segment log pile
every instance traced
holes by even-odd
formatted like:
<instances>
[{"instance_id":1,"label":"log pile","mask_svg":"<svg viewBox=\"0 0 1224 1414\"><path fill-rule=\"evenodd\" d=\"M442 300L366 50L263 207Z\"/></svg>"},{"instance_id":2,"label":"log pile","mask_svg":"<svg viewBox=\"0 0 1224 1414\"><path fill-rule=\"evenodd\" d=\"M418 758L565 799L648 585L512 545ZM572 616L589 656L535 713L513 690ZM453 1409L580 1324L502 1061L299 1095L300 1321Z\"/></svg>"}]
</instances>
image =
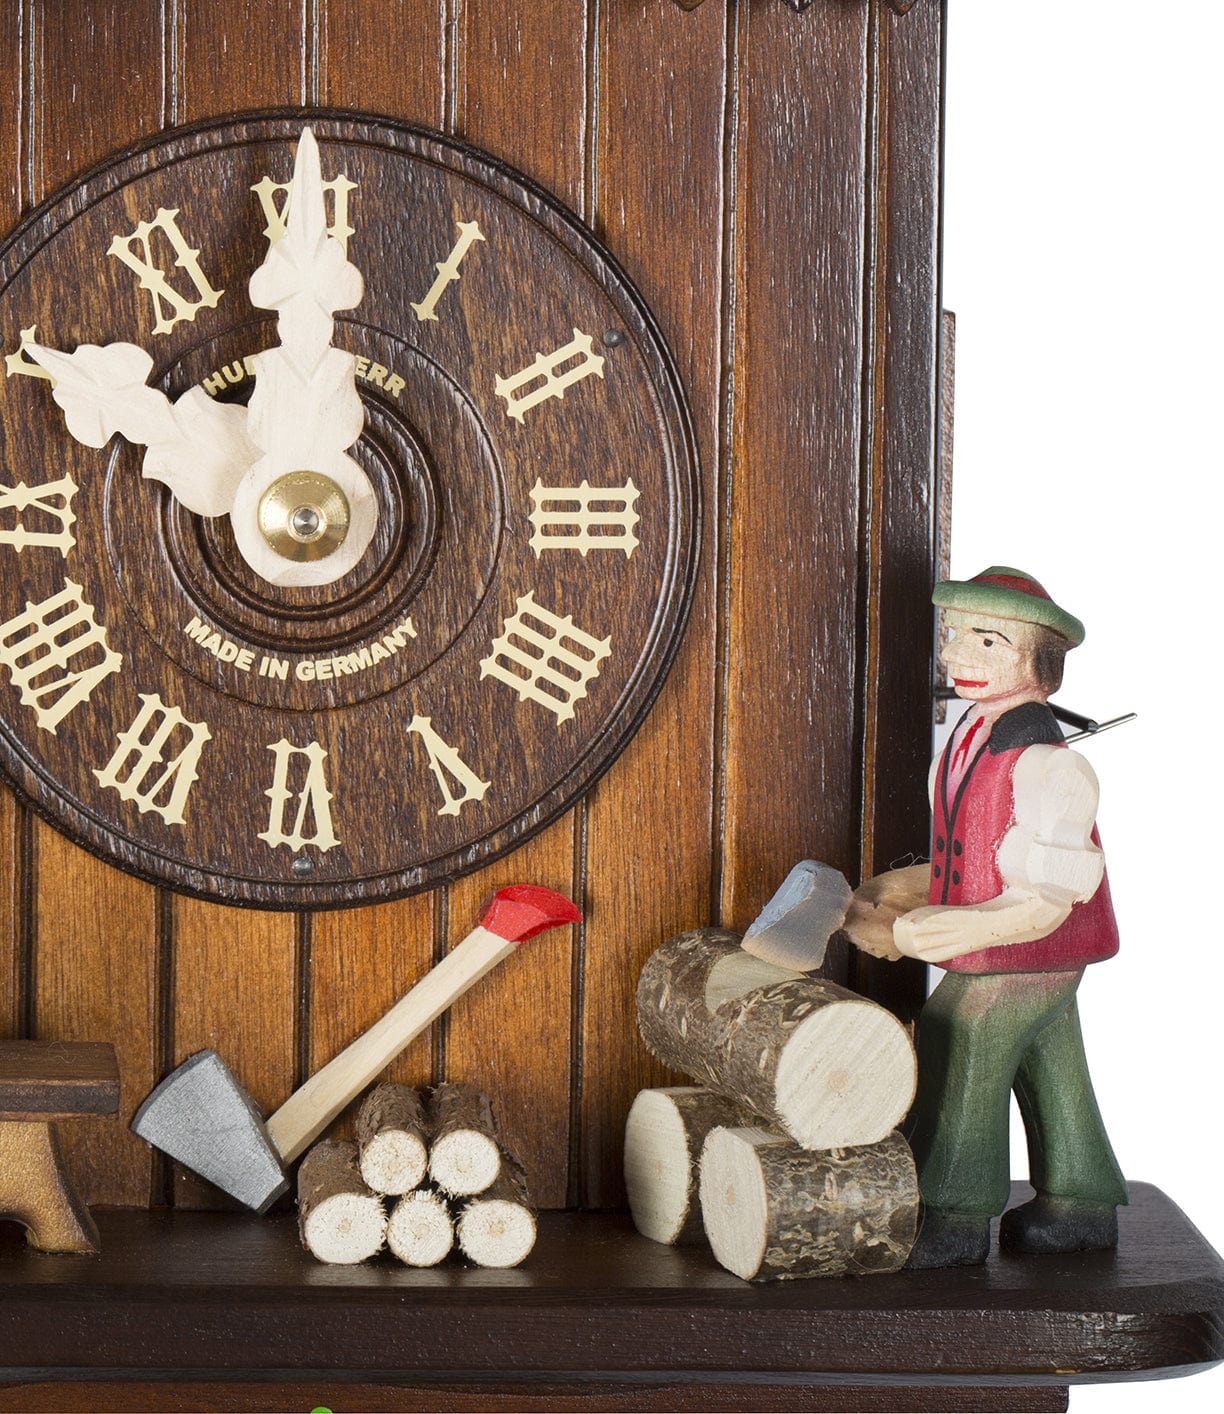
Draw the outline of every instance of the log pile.
<instances>
[{"instance_id":1,"label":"log pile","mask_svg":"<svg viewBox=\"0 0 1224 1414\"><path fill-rule=\"evenodd\" d=\"M896 1129L912 1102L916 1081L915 1055L908 1033L890 1012L827 980L775 966L744 952L736 933L702 928L671 938L649 958L636 990L639 1030L657 1058L696 1081L697 1086L641 1091L628 1116L625 1147L626 1179L633 1221L646 1237L669 1243L708 1239L719 1263L746 1280L894 1271L903 1266L917 1231L918 1193L913 1157Z\"/></svg>"},{"instance_id":2,"label":"log pile","mask_svg":"<svg viewBox=\"0 0 1224 1414\"><path fill-rule=\"evenodd\" d=\"M386 1247L396 1259L412 1267L434 1267L456 1247L477 1266L514 1267L528 1255L536 1239L536 1218L520 1161L502 1142L488 1097L474 1085L453 1081L435 1088L427 1102L412 1088L388 1083L377 1086L365 1098L357 1119L357 1143L323 1140L305 1156L298 1175L299 1226L303 1245L322 1262L348 1264L365 1261Z\"/></svg>"}]
</instances>

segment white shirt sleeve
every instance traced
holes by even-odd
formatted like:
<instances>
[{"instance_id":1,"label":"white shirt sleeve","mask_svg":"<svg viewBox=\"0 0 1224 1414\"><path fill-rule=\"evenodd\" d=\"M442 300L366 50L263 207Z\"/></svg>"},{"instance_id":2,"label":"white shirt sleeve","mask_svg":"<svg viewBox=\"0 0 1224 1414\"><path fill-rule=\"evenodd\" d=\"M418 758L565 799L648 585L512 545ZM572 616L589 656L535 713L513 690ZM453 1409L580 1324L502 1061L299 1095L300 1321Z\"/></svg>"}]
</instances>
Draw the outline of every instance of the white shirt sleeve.
<instances>
[{"instance_id":1,"label":"white shirt sleeve","mask_svg":"<svg viewBox=\"0 0 1224 1414\"><path fill-rule=\"evenodd\" d=\"M1014 823L1004 836L997 854L998 868L1006 885L1033 893L1049 903L1065 906L1090 899L1099 887L1104 873L1103 854L1091 839L1099 797L1097 778L1089 763L1075 751L1051 745L1035 745L1023 751L1013 772Z\"/></svg>"}]
</instances>

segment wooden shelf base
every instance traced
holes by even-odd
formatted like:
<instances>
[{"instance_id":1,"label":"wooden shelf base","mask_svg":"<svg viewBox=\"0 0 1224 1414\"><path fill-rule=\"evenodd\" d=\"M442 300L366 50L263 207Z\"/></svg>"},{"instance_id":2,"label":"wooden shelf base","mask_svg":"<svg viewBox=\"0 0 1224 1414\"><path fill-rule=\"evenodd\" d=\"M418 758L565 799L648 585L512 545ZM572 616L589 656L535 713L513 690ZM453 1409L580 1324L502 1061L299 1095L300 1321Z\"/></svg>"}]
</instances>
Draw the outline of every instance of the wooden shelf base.
<instances>
[{"instance_id":1,"label":"wooden shelf base","mask_svg":"<svg viewBox=\"0 0 1224 1414\"><path fill-rule=\"evenodd\" d=\"M745 1284L720 1269L707 1251L669 1249L639 1238L624 1215L544 1214L539 1244L524 1269L501 1271L452 1266L415 1272L386 1259L353 1268L324 1267L299 1248L292 1218L181 1212L102 1211L100 1257L54 1257L28 1250L15 1226L0 1229L0 1409L309 1409L330 1401L347 1410L944 1409L1064 1409L1068 1384L1188 1374L1224 1359L1224 1262L1161 1191L1136 1183L1117 1253L1022 1259L995 1255L985 1267L850 1280Z\"/></svg>"}]
</instances>

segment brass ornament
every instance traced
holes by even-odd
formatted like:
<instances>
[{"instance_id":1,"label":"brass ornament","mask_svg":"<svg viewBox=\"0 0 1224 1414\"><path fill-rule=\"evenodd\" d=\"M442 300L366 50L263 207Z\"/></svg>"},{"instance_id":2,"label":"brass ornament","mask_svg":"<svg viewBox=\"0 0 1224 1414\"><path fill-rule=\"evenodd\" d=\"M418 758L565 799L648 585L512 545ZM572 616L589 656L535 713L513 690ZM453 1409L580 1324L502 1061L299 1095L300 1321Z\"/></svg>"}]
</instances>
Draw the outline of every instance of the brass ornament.
<instances>
[{"instance_id":1,"label":"brass ornament","mask_svg":"<svg viewBox=\"0 0 1224 1414\"><path fill-rule=\"evenodd\" d=\"M337 483L321 473L310 471L294 471L281 476L268 487L258 503L258 520L260 531L269 547L277 554L296 563L313 562L326 558L342 545L349 531L350 511L347 499Z\"/></svg>"}]
</instances>

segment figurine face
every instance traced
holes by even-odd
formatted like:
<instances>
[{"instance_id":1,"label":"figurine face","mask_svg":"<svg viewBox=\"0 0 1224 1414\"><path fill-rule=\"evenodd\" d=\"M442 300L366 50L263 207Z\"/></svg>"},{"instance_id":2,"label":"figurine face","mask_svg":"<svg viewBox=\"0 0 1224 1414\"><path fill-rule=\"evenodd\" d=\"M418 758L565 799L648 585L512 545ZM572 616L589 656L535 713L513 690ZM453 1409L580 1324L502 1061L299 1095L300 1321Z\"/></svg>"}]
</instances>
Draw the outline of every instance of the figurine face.
<instances>
[{"instance_id":1,"label":"figurine face","mask_svg":"<svg viewBox=\"0 0 1224 1414\"><path fill-rule=\"evenodd\" d=\"M948 609L944 611L944 621L952 636L940 655L947 668L957 695L966 700L983 703L1005 702L1011 704L1028 700L1044 700L1045 695L1038 682L1035 667L1036 649L1040 631L1037 626L976 611Z\"/></svg>"}]
</instances>

